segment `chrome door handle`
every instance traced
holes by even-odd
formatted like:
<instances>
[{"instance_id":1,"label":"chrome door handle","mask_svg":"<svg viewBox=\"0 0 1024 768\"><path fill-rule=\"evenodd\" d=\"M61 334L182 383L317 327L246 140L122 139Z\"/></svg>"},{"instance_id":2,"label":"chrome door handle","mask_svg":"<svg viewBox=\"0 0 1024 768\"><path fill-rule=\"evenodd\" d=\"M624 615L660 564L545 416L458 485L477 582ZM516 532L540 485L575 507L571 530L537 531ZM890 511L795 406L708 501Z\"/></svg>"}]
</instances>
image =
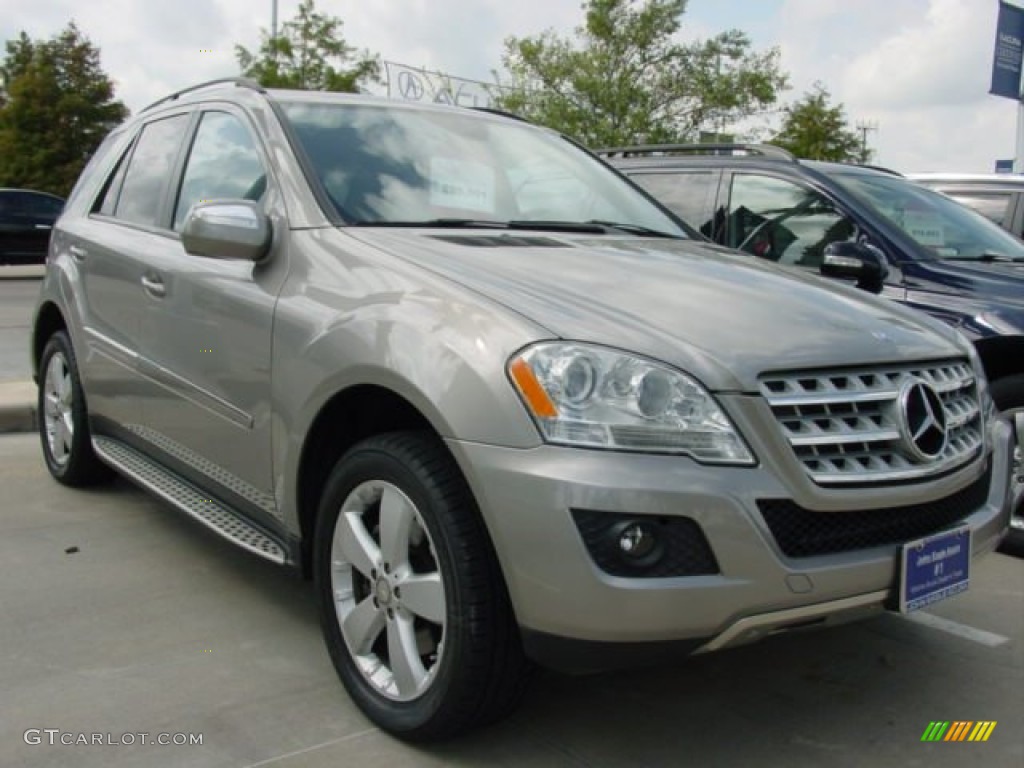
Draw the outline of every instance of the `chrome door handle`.
<instances>
[{"instance_id":1,"label":"chrome door handle","mask_svg":"<svg viewBox=\"0 0 1024 768\"><path fill-rule=\"evenodd\" d=\"M145 276L141 278L141 282L145 291L149 294L155 297L161 298L166 295L166 286L160 278L150 278Z\"/></svg>"},{"instance_id":2,"label":"chrome door handle","mask_svg":"<svg viewBox=\"0 0 1024 768\"><path fill-rule=\"evenodd\" d=\"M75 245L72 245L69 247L69 251L72 257L79 261L84 261L87 256L87 251L79 246Z\"/></svg>"}]
</instances>

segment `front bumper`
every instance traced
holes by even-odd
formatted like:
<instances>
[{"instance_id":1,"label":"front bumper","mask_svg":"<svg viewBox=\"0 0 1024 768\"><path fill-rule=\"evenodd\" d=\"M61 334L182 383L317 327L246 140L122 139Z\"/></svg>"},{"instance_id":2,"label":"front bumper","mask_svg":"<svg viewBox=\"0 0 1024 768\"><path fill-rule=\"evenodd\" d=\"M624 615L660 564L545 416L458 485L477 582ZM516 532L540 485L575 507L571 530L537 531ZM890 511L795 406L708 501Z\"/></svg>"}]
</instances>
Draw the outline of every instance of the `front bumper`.
<instances>
[{"instance_id":1,"label":"front bumper","mask_svg":"<svg viewBox=\"0 0 1024 768\"><path fill-rule=\"evenodd\" d=\"M882 607L894 595L899 576L898 546L890 545L833 554L791 558L783 554L759 511L757 501L795 496L765 465L751 468L707 467L681 457L627 454L543 446L528 451L454 441L447 442L473 489L496 549L518 621L526 637L541 637L606 646L681 642L691 649L712 650L749 641L781 629L859 617ZM701 528L717 561L717 573L686 577L632 578L612 575L596 566L573 519L572 510L693 519ZM985 502L962 518L972 528L973 556L994 550L1005 533L1009 517L1009 493L1013 446L1012 429L1000 420L989 428L991 478ZM951 475L911 486L819 492L828 505L807 505L842 513L842 509L878 509L934 502L952 495L982 477L986 462L979 460Z\"/></svg>"}]
</instances>

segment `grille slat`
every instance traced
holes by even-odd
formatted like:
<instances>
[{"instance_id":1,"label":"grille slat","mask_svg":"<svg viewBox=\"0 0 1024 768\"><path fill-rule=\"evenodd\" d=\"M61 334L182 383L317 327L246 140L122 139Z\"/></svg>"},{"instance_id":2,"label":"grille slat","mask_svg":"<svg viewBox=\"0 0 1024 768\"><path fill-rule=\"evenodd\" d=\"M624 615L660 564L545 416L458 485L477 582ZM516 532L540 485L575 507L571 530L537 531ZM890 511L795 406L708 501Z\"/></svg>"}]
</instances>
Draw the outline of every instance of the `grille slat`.
<instances>
[{"instance_id":1,"label":"grille slat","mask_svg":"<svg viewBox=\"0 0 1024 768\"><path fill-rule=\"evenodd\" d=\"M858 443L881 442L898 439L899 435L898 430L884 430L859 432L852 430L833 432L818 431L820 433L807 437L793 437L790 441L793 446L827 445L832 444Z\"/></svg>"},{"instance_id":2,"label":"grille slat","mask_svg":"<svg viewBox=\"0 0 1024 768\"><path fill-rule=\"evenodd\" d=\"M906 481L946 472L972 460L984 446L983 427L975 377L970 365L962 360L905 366L889 366L876 369L809 371L764 375L759 386L796 457L814 482L825 485ZM944 452L933 461L920 461L911 451L900 431L900 391L906 381L915 378L925 382L939 395L945 414L948 439Z\"/></svg>"}]
</instances>

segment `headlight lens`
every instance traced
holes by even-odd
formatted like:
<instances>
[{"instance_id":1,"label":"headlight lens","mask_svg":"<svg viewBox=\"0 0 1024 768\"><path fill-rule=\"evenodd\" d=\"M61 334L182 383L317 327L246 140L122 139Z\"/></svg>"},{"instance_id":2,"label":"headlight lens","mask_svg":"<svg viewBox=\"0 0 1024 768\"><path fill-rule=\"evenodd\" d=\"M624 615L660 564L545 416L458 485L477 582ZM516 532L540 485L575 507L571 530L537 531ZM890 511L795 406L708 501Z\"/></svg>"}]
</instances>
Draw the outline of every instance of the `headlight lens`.
<instances>
[{"instance_id":1,"label":"headlight lens","mask_svg":"<svg viewBox=\"0 0 1024 768\"><path fill-rule=\"evenodd\" d=\"M702 462L753 465L753 456L726 415L707 391L694 378L652 361L591 345L554 342L536 344L509 360L509 375L547 442L565 445L635 451L687 454Z\"/></svg>"}]
</instances>

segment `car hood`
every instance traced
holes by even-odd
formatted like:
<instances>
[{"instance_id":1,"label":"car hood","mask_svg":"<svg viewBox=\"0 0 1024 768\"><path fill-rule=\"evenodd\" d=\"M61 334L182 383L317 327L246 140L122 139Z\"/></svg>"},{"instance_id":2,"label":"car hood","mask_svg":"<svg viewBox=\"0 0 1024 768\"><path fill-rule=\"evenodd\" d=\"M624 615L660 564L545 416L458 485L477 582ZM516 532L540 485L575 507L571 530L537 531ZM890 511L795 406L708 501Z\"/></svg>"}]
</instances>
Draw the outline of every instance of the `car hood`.
<instances>
[{"instance_id":1,"label":"car hood","mask_svg":"<svg viewBox=\"0 0 1024 768\"><path fill-rule=\"evenodd\" d=\"M940 260L917 262L929 273L929 277L950 286L958 292L968 292L993 301L1003 302L1024 308L1024 263L992 263Z\"/></svg>"},{"instance_id":2,"label":"car hood","mask_svg":"<svg viewBox=\"0 0 1024 768\"><path fill-rule=\"evenodd\" d=\"M658 359L694 374L713 390L756 391L758 374L769 371L865 365L963 356L950 331L942 330L936 321L858 291L755 261L746 256L698 242L648 238L460 230L456 232L346 228L346 233L403 259L410 260L515 311L559 337L611 346Z\"/></svg>"},{"instance_id":3,"label":"car hood","mask_svg":"<svg viewBox=\"0 0 1024 768\"><path fill-rule=\"evenodd\" d=\"M908 278L923 281L915 284L908 279L908 289L917 288L939 296L937 311L948 310L956 312L965 331L974 336L1018 334L1024 333L1024 264L958 262L932 260L918 262L906 272ZM911 294L912 300L930 310L929 302L925 296Z\"/></svg>"}]
</instances>

